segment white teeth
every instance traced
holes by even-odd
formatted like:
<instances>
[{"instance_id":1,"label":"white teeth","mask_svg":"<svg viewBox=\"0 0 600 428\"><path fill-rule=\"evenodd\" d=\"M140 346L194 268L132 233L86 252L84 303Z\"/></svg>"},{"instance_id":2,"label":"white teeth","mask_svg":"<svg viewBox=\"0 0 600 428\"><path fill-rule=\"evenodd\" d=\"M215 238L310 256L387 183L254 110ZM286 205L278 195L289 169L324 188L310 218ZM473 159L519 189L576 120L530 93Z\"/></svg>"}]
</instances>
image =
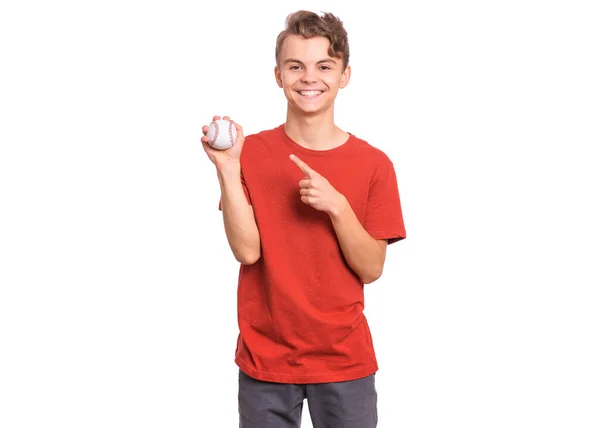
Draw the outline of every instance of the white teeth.
<instances>
[{"instance_id":1,"label":"white teeth","mask_svg":"<svg viewBox=\"0 0 600 428\"><path fill-rule=\"evenodd\" d=\"M310 91L299 91L299 93L303 96L314 96L319 95L323 92L321 91L316 90L312 90Z\"/></svg>"}]
</instances>

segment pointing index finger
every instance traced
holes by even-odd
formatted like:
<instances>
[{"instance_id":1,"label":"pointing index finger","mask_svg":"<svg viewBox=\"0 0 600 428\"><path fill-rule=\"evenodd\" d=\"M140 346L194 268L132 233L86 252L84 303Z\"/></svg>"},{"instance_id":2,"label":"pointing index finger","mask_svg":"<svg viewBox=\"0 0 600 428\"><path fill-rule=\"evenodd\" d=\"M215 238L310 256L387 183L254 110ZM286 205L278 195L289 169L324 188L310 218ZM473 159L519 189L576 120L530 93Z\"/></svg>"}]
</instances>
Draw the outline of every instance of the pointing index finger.
<instances>
[{"instance_id":1,"label":"pointing index finger","mask_svg":"<svg viewBox=\"0 0 600 428\"><path fill-rule=\"evenodd\" d=\"M317 173L309 167L306 163L301 160L296 156L292 154L291 153L290 158L306 175L310 178L314 177Z\"/></svg>"}]
</instances>

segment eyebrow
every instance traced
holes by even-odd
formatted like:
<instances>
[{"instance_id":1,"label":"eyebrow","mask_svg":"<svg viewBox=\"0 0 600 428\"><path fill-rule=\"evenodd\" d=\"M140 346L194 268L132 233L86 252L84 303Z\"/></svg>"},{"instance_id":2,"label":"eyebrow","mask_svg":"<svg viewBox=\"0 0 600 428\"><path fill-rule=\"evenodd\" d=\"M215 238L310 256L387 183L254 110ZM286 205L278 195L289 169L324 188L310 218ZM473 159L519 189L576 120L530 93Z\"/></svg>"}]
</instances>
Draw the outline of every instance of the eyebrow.
<instances>
[{"instance_id":1,"label":"eyebrow","mask_svg":"<svg viewBox=\"0 0 600 428\"><path fill-rule=\"evenodd\" d=\"M296 63L303 64L303 62L301 60L293 58L289 58L284 61L284 64L291 63ZM318 61L317 60L317 64L328 63L334 63L335 65L336 61L335 60L330 58L325 58L327 59L322 59Z\"/></svg>"}]
</instances>

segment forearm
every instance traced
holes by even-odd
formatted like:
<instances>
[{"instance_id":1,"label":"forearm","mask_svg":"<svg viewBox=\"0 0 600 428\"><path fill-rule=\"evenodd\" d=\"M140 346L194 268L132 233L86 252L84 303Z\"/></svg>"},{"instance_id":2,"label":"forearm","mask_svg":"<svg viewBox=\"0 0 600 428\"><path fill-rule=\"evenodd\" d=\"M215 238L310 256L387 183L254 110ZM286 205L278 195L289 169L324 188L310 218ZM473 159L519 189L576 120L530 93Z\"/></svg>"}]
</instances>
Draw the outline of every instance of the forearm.
<instances>
[{"instance_id":1,"label":"forearm","mask_svg":"<svg viewBox=\"0 0 600 428\"><path fill-rule=\"evenodd\" d=\"M252 208L248 203L240 179L240 167L239 163L217 170L218 177L221 190L221 207L223 215L224 226L228 242L235 257L241 264L253 264L260 258L261 252L260 236Z\"/></svg>"},{"instance_id":2,"label":"forearm","mask_svg":"<svg viewBox=\"0 0 600 428\"><path fill-rule=\"evenodd\" d=\"M329 214L345 259L348 264L359 277L363 283L367 284L375 281L381 276L383 269L385 258L385 248L380 241L376 240L364 229L347 200L342 195L339 207L336 211Z\"/></svg>"}]
</instances>

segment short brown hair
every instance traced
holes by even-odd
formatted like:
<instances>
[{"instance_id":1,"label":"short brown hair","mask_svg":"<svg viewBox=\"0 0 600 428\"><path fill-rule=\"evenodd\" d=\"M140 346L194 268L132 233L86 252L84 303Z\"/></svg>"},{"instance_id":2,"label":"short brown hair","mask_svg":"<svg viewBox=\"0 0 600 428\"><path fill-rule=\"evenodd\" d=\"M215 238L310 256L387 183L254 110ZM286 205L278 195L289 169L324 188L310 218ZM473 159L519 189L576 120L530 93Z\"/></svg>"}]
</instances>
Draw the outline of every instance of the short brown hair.
<instances>
[{"instance_id":1,"label":"short brown hair","mask_svg":"<svg viewBox=\"0 0 600 428\"><path fill-rule=\"evenodd\" d=\"M319 36L327 38L330 43L328 54L332 57L342 59L343 65L343 70L345 70L349 62L349 46L347 33L341 20L331 13L325 12L320 16L316 13L304 10L300 10L287 16L285 23L285 29L277 37L275 54L276 58L276 63L279 64L279 57L285 38L290 35L300 35L306 39Z\"/></svg>"}]
</instances>

